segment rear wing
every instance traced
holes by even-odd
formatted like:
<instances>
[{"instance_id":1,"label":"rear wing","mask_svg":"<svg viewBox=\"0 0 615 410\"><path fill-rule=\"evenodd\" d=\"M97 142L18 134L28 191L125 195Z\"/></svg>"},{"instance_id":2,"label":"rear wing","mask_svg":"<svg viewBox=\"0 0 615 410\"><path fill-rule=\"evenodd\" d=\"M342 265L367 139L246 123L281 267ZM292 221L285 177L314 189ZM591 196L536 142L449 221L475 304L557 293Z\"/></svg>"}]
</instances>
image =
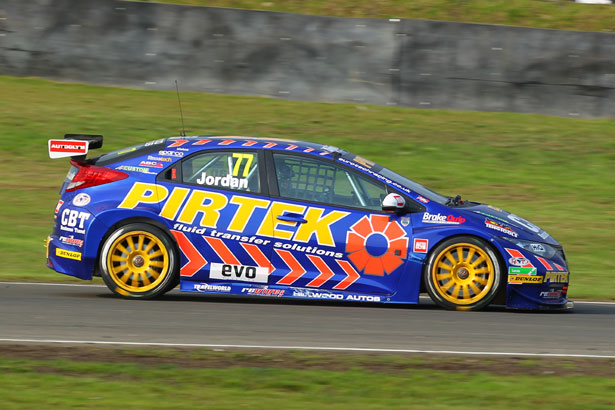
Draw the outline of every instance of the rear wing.
<instances>
[{"instance_id":1,"label":"rear wing","mask_svg":"<svg viewBox=\"0 0 615 410\"><path fill-rule=\"evenodd\" d=\"M50 158L55 158L72 157L76 159L84 159L90 149L97 149L102 147L103 141L103 135L73 134L65 134L63 139L52 139L48 141L48 149Z\"/></svg>"}]
</instances>

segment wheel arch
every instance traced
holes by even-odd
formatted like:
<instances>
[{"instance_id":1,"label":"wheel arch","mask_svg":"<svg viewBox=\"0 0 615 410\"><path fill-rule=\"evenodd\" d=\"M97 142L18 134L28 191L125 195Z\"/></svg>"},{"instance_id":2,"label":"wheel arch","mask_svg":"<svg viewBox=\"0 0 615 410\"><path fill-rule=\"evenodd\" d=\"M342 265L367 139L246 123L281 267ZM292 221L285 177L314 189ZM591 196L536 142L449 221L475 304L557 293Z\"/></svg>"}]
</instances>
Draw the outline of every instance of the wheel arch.
<instances>
[{"instance_id":1,"label":"wheel arch","mask_svg":"<svg viewBox=\"0 0 615 410\"><path fill-rule=\"evenodd\" d=\"M179 261L181 257L181 254L179 246L174 236L163 222L150 215L136 215L124 217L124 218L115 220L108 228L99 241L95 265L94 276L101 276L100 267L100 260L102 249L107 238L120 227L126 225L133 223L142 223L151 225L163 231L170 241L173 247L173 249Z\"/></svg>"}]
</instances>

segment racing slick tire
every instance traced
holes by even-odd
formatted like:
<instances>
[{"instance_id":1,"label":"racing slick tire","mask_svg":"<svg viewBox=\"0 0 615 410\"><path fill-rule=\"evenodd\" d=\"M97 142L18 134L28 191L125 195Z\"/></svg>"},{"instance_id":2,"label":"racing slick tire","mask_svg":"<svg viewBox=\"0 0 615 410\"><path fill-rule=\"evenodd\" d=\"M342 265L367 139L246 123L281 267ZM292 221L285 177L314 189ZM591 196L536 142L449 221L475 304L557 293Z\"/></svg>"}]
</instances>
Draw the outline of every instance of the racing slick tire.
<instances>
[{"instance_id":1,"label":"racing slick tire","mask_svg":"<svg viewBox=\"0 0 615 410\"><path fill-rule=\"evenodd\" d=\"M159 296L172 289L177 285L179 278L179 258L175 247L169 236L160 229L152 225L141 223L132 223L120 227L109 236L103 244L99 260L100 271L104 282L111 291L119 295L129 298L151 299Z\"/></svg>"},{"instance_id":2,"label":"racing slick tire","mask_svg":"<svg viewBox=\"0 0 615 410\"><path fill-rule=\"evenodd\" d=\"M470 236L459 236L444 241L435 247L429 255L424 274L424 280L427 291L433 301L440 306L450 310L480 310L489 304L497 294L502 284L502 267L494 250L484 241L478 238Z\"/></svg>"}]
</instances>

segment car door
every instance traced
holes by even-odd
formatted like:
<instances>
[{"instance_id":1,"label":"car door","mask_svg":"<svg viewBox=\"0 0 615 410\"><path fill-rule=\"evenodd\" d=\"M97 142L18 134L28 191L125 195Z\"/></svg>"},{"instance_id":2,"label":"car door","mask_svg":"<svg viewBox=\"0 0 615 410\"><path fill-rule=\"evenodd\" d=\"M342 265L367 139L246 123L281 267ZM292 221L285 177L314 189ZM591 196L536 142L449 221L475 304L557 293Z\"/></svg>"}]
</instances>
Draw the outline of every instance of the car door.
<instances>
[{"instance_id":1,"label":"car door","mask_svg":"<svg viewBox=\"0 0 615 410\"><path fill-rule=\"evenodd\" d=\"M182 288L193 286L186 281L205 282L238 282L267 284L270 267L269 260L272 250L272 239L255 236L260 222L265 216L270 202L265 195L262 171L262 151L241 149L218 149L201 151L186 158L175 167L166 172L167 176L158 182L170 193L160 212L160 216L169 220L170 228L182 252L181 272Z\"/></svg>"},{"instance_id":2,"label":"car door","mask_svg":"<svg viewBox=\"0 0 615 410\"><path fill-rule=\"evenodd\" d=\"M410 218L382 211L381 203L387 192L387 188L383 183L331 160L312 155L283 152L273 152L268 159L275 174L272 190L278 198L273 200L268 216L273 239L274 237L272 260L274 269L269 279L269 285L283 285L306 289L390 294L394 292L406 265L411 234Z\"/></svg>"}]
</instances>

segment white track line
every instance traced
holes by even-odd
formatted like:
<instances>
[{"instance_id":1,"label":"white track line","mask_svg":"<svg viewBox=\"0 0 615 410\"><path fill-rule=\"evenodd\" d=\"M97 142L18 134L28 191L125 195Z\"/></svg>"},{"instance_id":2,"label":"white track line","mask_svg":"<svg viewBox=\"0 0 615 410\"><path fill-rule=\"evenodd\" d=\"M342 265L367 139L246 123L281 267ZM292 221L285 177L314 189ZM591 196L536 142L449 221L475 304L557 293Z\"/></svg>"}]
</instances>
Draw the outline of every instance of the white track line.
<instances>
[{"instance_id":1,"label":"white track line","mask_svg":"<svg viewBox=\"0 0 615 410\"><path fill-rule=\"evenodd\" d=\"M55 286L78 287L101 287L105 288L105 285L89 284L76 284L56 283L52 283L30 282L0 282L0 285L24 285L33 286L31 285L38 286Z\"/></svg>"},{"instance_id":2,"label":"white track line","mask_svg":"<svg viewBox=\"0 0 615 410\"><path fill-rule=\"evenodd\" d=\"M614 359L615 355L568 354L535 353L523 352L480 352L437 350L405 349L367 348L337 347L309 346L287 346L263 345L210 344L176 343L144 342L99 341L93 340L66 340L44 339L14 339L0 338L0 342L15 343L70 344L118 345L125 346L146 346L169 347L189 347L259 349L309 350L332 351L367 352L392 353L415 353L438 354L473 355L496 356L519 356L542 357L579 358L603 358Z\"/></svg>"},{"instance_id":3,"label":"white track line","mask_svg":"<svg viewBox=\"0 0 615 410\"><path fill-rule=\"evenodd\" d=\"M42 286L55 286L78 287L93 287L106 288L106 285L88 284L76 284L54 283L32 282L0 282L0 285L26 285L31 286L35 285ZM574 301L575 304L594 304L611 305L615 305L615 302L589 301ZM419 299L427 300L431 300L429 296L419 296Z\"/></svg>"}]
</instances>

